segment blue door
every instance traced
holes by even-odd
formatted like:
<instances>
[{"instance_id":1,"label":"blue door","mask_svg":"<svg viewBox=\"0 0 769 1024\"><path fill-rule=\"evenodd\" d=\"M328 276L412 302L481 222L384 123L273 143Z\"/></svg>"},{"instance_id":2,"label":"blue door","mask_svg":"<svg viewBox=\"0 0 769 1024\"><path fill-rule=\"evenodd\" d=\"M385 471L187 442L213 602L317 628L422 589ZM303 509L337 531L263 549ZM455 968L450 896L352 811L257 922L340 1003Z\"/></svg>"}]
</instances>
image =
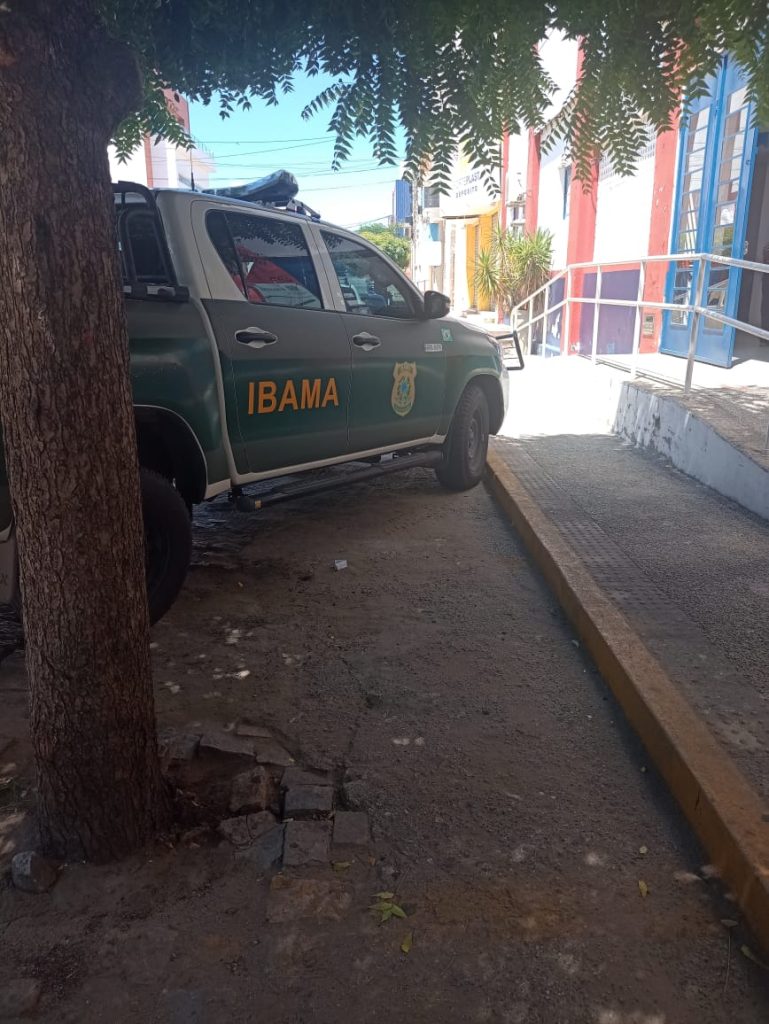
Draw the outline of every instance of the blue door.
<instances>
[{"instance_id":1,"label":"blue door","mask_svg":"<svg viewBox=\"0 0 769 1024\"><path fill-rule=\"evenodd\" d=\"M711 81L708 94L691 102L687 120L681 134L672 252L707 252L743 259L757 131L751 124L753 109L747 98L744 77L731 58L724 58L721 68ZM739 296L741 273L740 269L709 264L705 272L704 305L728 316L735 317ZM696 356L698 360L726 367L731 365L735 330L708 317L701 317L698 330ZM695 260L672 265L667 278L666 301L684 304L694 299L699 264ZM687 355L689 336L689 315L685 312L665 311L660 351L675 355Z\"/></svg>"}]
</instances>

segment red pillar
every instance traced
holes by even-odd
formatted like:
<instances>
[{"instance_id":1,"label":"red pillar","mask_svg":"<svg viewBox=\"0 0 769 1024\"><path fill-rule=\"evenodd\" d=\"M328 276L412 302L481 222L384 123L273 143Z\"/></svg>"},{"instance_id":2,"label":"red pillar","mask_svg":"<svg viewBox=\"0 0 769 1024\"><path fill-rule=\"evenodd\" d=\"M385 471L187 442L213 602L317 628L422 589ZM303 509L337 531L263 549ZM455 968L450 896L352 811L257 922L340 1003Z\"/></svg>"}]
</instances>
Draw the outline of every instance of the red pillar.
<instances>
[{"instance_id":1,"label":"red pillar","mask_svg":"<svg viewBox=\"0 0 769 1024\"><path fill-rule=\"evenodd\" d=\"M585 182L572 178L569 197L569 218L567 248L567 264L590 262L594 257L594 253L598 190L598 164L594 163L589 181ZM567 352L575 351L580 338L581 304L571 304ZM585 273L591 271L575 271L572 275L570 295L582 298Z\"/></svg>"},{"instance_id":2,"label":"red pillar","mask_svg":"<svg viewBox=\"0 0 769 1024\"><path fill-rule=\"evenodd\" d=\"M151 150L152 142L149 136L144 135L143 146L147 179L147 185L150 189L154 187L154 177Z\"/></svg>"},{"instance_id":3,"label":"red pillar","mask_svg":"<svg viewBox=\"0 0 769 1024\"><path fill-rule=\"evenodd\" d=\"M567 248L567 266L575 263L590 262L594 256L595 234L598 193L598 176L599 166L597 160L592 166L589 180L584 182L575 178L573 174L573 164L569 198L569 218ZM580 336L581 304L573 304L570 311L567 352L576 351ZM582 298L585 271L577 271L572 276L570 295ZM582 73L584 60L584 52L580 41L577 57L576 80L579 86Z\"/></svg>"},{"instance_id":4,"label":"red pillar","mask_svg":"<svg viewBox=\"0 0 769 1024\"><path fill-rule=\"evenodd\" d=\"M529 129L529 143L527 165L527 186L525 208L525 233L530 234L536 230L538 223L538 207L540 172L541 154L541 135Z\"/></svg>"},{"instance_id":5,"label":"red pillar","mask_svg":"<svg viewBox=\"0 0 769 1024\"><path fill-rule=\"evenodd\" d=\"M671 130L661 133L656 139L653 193L648 248L649 256L669 253L672 214L674 202L679 116L677 111ZM668 263L648 264L644 293L644 298L650 301L663 301ZM640 352L657 352L661 333L662 311L654 309L647 312L654 317L654 334L650 337L641 337Z\"/></svg>"}]
</instances>

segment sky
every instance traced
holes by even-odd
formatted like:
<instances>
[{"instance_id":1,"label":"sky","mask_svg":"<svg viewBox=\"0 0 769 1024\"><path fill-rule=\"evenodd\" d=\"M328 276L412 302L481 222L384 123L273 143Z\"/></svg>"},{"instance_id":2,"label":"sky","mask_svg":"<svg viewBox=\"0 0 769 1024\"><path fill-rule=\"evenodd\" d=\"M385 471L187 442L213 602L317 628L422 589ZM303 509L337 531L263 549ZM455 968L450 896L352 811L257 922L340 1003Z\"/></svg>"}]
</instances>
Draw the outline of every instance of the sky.
<instances>
[{"instance_id":1,"label":"sky","mask_svg":"<svg viewBox=\"0 0 769 1024\"><path fill-rule=\"evenodd\" d=\"M287 169L296 175L300 186L299 196L327 220L342 226L356 227L365 221L383 220L391 213L393 184L400 174L400 165L380 167L372 156L370 140L356 140L349 157L338 173L331 170L334 135L327 130L332 111L329 107L305 122L301 116L302 108L333 80L319 76L313 79L299 74L295 80L295 92L282 98L275 108L257 99L249 112L236 111L225 120L220 117L217 104L190 103L191 134L200 147L212 153L217 164L211 187L222 187L251 181L279 169Z\"/></svg>"}]
</instances>

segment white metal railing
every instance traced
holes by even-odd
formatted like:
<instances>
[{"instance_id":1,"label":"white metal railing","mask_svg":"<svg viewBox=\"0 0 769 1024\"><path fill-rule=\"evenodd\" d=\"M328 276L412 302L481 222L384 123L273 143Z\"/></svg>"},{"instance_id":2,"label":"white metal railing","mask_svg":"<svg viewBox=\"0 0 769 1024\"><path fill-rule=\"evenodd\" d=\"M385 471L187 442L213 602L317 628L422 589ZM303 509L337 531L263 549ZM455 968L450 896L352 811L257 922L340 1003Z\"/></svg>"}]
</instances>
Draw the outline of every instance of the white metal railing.
<instances>
[{"instance_id":1,"label":"white metal railing","mask_svg":"<svg viewBox=\"0 0 769 1024\"><path fill-rule=\"evenodd\" d=\"M548 318L563 308L559 350L565 340L567 348L572 305L592 304L594 308L591 354L592 362L597 362L600 316L602 307L612 306L635 309L635 317L630 366L631 379L636 377L642 327L642 309L670 310L688 316L688 347L684 391L691 391L697 340L701 318L705 317L765 341L769 341L769 331L752 324L727 316L715 308L703 305L703 297L711 266L716 264L765 274L769 273L769 265L762 263L707 253L668 254L621 261L597 261L571 264L513 308L510 325L526 336L527 346L531 352L532 327L539 321L543 322L542 335L543 350L546 349ZM688 263L696 276L693 302L675 303L646 300L644 296L648 265L661 263L668 264ZM606 268L627 269L640 267L636 299L605 299L602 294L603 272ZM572 295L572 288L575 272L596 271L595 296ZM549 302L552 286L561 279L565 281L563 298L551 306ZM535 315L533 310L538 295L544 295L544 310ZM525 308L529 314L525 320L518 319Z\"/></svg>"}]
</instances>

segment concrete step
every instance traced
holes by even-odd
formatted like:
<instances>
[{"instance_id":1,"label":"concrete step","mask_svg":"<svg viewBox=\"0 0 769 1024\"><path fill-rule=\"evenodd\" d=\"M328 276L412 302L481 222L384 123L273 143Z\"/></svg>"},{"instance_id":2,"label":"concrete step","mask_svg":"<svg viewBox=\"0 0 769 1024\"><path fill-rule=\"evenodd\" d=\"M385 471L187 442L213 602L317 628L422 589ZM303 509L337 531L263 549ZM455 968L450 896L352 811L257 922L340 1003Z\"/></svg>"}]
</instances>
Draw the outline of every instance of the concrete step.
<instances>
[{"instance_id":1,"label":"concrete step","mask_svg":"<svg viewBox=\"0 0 769 1024\"><path fill-rule=\"evenodd\" d=\"M769 454L767 450L767 428L769 424L769 387L716 388L694 391L686 395L679 389L641 380L622 382L613 428L616 433L640 447L650 448L666 456L679 469L764 518L769 518Z\"/></svg>"},{"instance_id":2,"label":"concrete step","mask_svg":"<svg viewBox=\"0 0 769 1024\"><path fill-rule=\"evenodd\" d=\"M632 381L623 370L576 357L529 360L524 372L510 375L510 406L501 434L512 438L583 436L615 433L639 448L649 448L667 457L675 467L765 519L769 518L769 451L766 444L769 427L769 386L715 386L695 389L687 396L679 386L641 378Z\"/></svg>"}]
</instances>

